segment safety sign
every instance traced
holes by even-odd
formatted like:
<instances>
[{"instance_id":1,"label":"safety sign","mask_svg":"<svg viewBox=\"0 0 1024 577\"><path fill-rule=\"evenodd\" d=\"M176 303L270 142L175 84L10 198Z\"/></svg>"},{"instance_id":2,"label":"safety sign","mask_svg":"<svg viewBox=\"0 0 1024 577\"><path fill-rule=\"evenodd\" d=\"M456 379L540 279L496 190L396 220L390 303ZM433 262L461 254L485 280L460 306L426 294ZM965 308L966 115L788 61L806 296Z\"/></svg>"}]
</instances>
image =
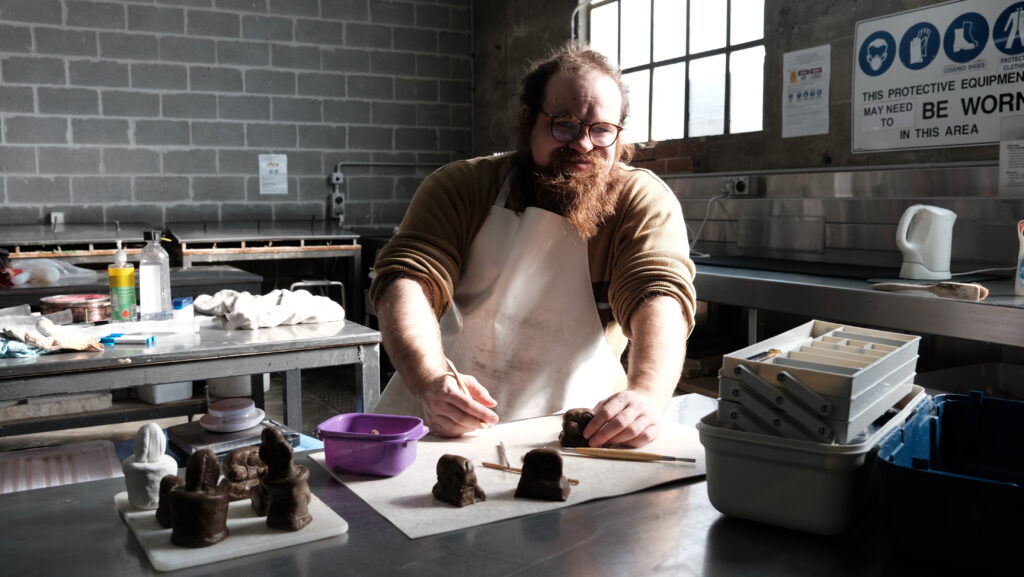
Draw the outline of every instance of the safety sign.
<instances>
[{"instance_id":1,"label":"safety sign","mask_svg":"<svg viewBox=\"0 0 1024 577\"><path fill-rule=\"evenodd\" d=\"M1024 1L1000 0L960 0L859 22L856 26L852 105L852 148L854 152L979 145L999 142L1002 119L1024 114Z\"/></svg>"}]
</instances>

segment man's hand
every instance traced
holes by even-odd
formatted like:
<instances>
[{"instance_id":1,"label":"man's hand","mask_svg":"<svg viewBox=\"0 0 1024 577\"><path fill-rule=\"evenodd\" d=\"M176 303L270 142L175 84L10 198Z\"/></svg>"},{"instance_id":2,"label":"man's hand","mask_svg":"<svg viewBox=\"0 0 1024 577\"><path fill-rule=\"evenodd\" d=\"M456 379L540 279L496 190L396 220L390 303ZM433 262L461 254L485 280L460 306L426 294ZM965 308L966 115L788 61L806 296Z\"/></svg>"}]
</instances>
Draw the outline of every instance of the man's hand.
<instances>
[{"instance_id":1,"label":"man's hand","mask_svg":"<svg viewBox=\"0 0 1024 577\"><path fill-rule=\"evenodd\" d=\"M491 410L497 403L474 376L460 374L460 377L469 390L470 396L464 395L453 374L447 373L439 376L420 389L419 400L423 408L425 420L432 433L445 437L457 437L485 426L490 427L498 422L498 416Z\"/></svg>"},{"instance_id":2,"label":"man's hand","mask_svg":"<svg viewBox=\"0 0 1024 577\"><path fill-rule=\"evenodd\" d=\"M587 438L591 447L618 446L634 448L648 444L659 435L662 412L650 396L636 391L627 390L617 393L598 403L593 410L594 416L583 432L583 436Z\"/></svg>"}]
</instances>

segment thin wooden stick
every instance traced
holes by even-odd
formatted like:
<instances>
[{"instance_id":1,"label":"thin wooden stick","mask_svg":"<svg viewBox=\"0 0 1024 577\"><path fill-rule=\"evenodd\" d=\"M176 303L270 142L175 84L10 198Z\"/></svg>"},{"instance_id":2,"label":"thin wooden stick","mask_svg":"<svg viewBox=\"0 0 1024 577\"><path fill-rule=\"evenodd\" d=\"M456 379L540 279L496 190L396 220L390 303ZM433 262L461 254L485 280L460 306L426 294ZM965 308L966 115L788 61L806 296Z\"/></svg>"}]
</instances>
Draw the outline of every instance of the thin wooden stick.
<instances>
[{"instance_id":1,"label":"thin wooden stick","mask_svg":"<svg viewBox=\"0 0 1024 577\"><path fill-rule=\"evenodd\" d=\"M483 467L509 472L517 474L522 474L522 470L518 468L511 467L488 462L480 462ZM567 478L568 483L571 485L579 485L579 481L571 478Z\"/></svg>"},{"instance_id":2,"label":"thin wooden stick","mask_svg":"<svg viewBox=\"0 0 1024 577\"><path fill-rule=\"evenodd\" d=\"M462 392L471 399L473 399L468 387L461 378L453 362L445 355L444 359L457 384ZM489 427L488 423L481 421L479 423L481 429L488 429Z\"/></svg>"}]
</instances>

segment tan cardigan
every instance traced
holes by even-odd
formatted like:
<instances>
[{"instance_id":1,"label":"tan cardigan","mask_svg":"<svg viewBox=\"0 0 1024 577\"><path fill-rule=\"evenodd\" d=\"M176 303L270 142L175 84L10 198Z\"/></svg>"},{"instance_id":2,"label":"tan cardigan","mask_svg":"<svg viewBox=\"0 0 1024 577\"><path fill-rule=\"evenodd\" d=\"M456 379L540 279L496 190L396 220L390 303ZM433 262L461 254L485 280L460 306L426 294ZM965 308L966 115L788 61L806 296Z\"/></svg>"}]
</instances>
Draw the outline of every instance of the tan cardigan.
<instances>
[{"instance_id":1,"label":"tan cardigan","mask_svg":"<svg viewBox=\"0 0 1024 577\"><path fill-rule=\"evenodd\" d=\"M608 339L617 353L621 353L625 343L617 334L628 336L630 315L644 300L656 295L666 295L676 298L681 304L692 332L696 297L693 282L695 268L690 258L684 221L679 203L665 183L648 170L624 166L627 176L616 211L588 243L589 268L595 296ZM376 303L383 287L397 277L414 277L426 288L435 313L440 317L449 307L473 240L485 220L502 184L512 169L512 156L506 154L455 162L441 168L426 178L414 196L397 234L381 251L375 266L375 278L370 287L370 301Z\"/></svg>"}]
</instances>

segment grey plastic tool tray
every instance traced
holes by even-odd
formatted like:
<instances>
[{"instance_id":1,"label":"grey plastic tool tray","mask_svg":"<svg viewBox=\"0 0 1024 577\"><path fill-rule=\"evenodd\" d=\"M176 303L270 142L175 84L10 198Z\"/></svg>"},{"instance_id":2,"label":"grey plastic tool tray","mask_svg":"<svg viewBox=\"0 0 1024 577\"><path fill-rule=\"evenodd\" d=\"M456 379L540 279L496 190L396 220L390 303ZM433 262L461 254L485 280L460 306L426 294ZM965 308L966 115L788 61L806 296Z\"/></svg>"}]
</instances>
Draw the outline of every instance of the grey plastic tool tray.
<instances>
[{"instance_id":1,"label":"grey plastic tool tray","mask_svg":"<svg viewBox=\"0 0 1024 577\"><path fill-rule=\"evenodd\" d=\"M756 373L766 382L775 382L779 374L784 370L821 395L849 399L855 398L887 376L917 357L920 337L916 336L814 320L781 334L723 356L722 375L730 375L738 365L745 365ZM752 357L772 349L780 350L780 355L761 361L748 360Z\"/></svg>"}]
</instances>

